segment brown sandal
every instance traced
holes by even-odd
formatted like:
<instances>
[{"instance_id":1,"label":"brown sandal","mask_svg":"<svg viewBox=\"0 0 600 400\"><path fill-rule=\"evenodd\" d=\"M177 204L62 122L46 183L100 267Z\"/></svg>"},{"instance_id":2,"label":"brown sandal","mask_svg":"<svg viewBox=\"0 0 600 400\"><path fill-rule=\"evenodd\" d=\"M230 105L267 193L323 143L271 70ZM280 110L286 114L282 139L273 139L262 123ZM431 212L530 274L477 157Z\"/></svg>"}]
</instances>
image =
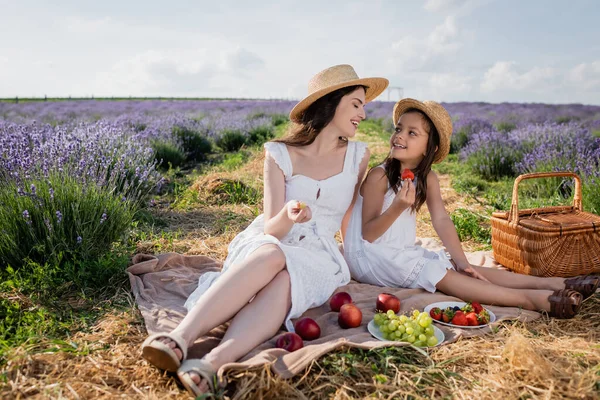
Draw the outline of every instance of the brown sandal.
<instances>
[{"instance_id":1,"label":"brown sandal","mask_svg":"<svg viewBox=\"0 0 600 400\"><path fill-rule=\"evenodd\" d=\"M589 275L585 276L580 276L565 280L565 285L566 289L571 289L576 291L582 294L584 299L588 298L596 292L600 283L600 276L596 275Z\"/></svg>"},{"instance_id":2,"label":"brown sandal","mask_svg":"<svg viewBox=\"0 0 600 400\"><path fill-rule=\"evenodd\" d=\"M569 319L574 317L580 309L583 298L582 294L576 291L569 289L563 289L552 292L554 293L548 297L551 307L550 316L561 319Z\"/></svg>"}]
</instances>

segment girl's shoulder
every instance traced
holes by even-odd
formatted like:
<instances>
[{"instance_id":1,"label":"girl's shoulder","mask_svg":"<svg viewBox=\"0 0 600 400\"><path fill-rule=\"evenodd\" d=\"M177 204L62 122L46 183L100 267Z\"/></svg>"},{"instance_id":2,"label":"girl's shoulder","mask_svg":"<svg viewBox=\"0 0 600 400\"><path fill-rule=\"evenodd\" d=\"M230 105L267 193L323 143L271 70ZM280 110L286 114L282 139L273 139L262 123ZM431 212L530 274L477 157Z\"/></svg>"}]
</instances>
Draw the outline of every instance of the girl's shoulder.
<instances>
[{"instance_id":1,"label":"girl's shoulder","mask_svg":"<svg viewBox=\"0 0 600 400\"><path fill-rule=\"evenodd\" d=\"M366 177L363 185L369 188L375 189L376 188L380 189L385 192L389 186L387 175L385 170L382 165L378 165L380 166L373 167L368 173Z\"/></svg>"}]
</instances>

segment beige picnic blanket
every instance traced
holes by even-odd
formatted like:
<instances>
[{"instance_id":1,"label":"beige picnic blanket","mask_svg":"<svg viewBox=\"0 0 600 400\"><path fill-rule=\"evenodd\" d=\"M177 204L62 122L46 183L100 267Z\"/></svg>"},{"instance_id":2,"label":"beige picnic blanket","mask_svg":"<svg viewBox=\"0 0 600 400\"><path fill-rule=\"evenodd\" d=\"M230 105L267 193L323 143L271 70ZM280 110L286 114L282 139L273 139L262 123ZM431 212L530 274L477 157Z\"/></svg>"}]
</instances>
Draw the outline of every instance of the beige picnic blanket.
<instances>
[{"instance_id":1,"label":"beige picnic blanket","mask_svg":"<svg viewBox=\"0 0 600 400\"><path fill-rule=\"evenodd\" d=\"M361 327L350 329L340 329L337 320L337 312L331 312L327 303L320 307L307 310L304 315L315 319L321 328L321 338L306 343L304 347L292 353L275 347L276 336L257 347L238 362L226 364L219 369L218 376L222 383L225 371L232 369L246 369L263 365L268 363L276 374L288 378L303 371L311 362L326 353L342 346L370 349L392 345L401 346L408 344L397 342L383 342L373 337L367 330L367 323L373 319L376 297L383 292L393 293L401 300L401 312L408 312L414 309L422 309L429 304L440 301L455 301L460 300L438 292L432 294L420 289L408 289L386 288L351 281L348 285L341 287L336 291L347 291L364 315ZM142 314L149 334L172 331L186 314L184 303L191 292L196 288L199 276L208 271L220 270L222 263L209 257L195 255L189 256L173 253L157 255L138 254L133 259L133 265L127 269L135 299ZM189 350L188 358L199 358L217 345L224 334L227 324L223 324L200 338ZM489 306L497 318L496 324L505 319L533 320L540 317L540 313L513 308ZM447 344L460 338L488 334L492 331L489 326L475 329L460 329L438 325L444 332ZM494 268L500 267L493 259L488 251L466 254L472 264ZM420 239L424 247L435 249L441 246L433 239Z\"/></svg>"}]
</instances>

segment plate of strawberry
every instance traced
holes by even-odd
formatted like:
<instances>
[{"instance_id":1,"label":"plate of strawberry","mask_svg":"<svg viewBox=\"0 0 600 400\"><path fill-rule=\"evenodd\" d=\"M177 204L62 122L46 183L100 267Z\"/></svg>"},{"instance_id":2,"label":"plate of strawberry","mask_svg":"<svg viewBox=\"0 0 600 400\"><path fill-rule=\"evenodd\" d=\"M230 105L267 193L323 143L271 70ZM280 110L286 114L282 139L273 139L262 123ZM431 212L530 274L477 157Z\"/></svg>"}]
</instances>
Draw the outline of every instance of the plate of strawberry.
<instances>
[{"instance_id":1,"label":"plate of strawberry","mask_svg":"<svg viewBox=\"0 0 600 400\"><path fill-rule=\"evenodd\" d=\"M460 302L449 301L445 302L439 302L433 303L424 308L424 312L427 312L435 322L449 326L463 328L477 328L482 327L494 322L496 318L495 314L491 311L485 308L478 302Z\"/></svg>"}]
</instances>

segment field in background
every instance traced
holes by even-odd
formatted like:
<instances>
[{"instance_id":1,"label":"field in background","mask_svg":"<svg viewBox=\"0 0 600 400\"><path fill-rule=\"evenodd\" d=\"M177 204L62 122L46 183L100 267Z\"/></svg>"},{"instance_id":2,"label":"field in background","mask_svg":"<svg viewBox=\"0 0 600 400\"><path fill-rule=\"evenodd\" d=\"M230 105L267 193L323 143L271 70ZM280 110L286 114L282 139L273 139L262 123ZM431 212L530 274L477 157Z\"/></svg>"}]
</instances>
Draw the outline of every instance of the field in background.
<instances>
[{"instance_id":1,"label":"field in background","mask_svg":"<svg viewBox=\"0 0 600 400\"><path fill-rule=\"evenodd\" d=\"M0 392L2 397L94 398L98 397L185 398L173 377L165 376L138 359L139 347L145 336L142 320L130 296L124 270L133 254L173 251L224 259L228 242L262 211L262 143L286 132L292 102L245 100L150 100L92 101L0 102ZM285 381L273 377L264 369L230 376L230 388L220 395L238 398L270 397L355 398L372 395L376 397L564 398L592 398L600 395L599 303L597 296L585 302L584 311L572 321L544 320L526 324L504 324L492 335L448 345L424 355L410 349L392 349L370 352L348 350L332 353L315 362L308 375ZM489 215L496 209L509 209L513 178L528 171L574 170L583 178L585 209L600 214L600 107L577 105L445 103L455 123L451 155L434 169L440 174L445 203L467 250L490 249ZM367 106L368 119L360 124L358 139L368 142L373 154L371 166L382 160L388 148L393 103L375 101ZM572 181L554 179L523 185L522 196L527 206L572 202ZM419 236L435 236L426 210L418 215Z\"/></svg>"}]
</instances>

